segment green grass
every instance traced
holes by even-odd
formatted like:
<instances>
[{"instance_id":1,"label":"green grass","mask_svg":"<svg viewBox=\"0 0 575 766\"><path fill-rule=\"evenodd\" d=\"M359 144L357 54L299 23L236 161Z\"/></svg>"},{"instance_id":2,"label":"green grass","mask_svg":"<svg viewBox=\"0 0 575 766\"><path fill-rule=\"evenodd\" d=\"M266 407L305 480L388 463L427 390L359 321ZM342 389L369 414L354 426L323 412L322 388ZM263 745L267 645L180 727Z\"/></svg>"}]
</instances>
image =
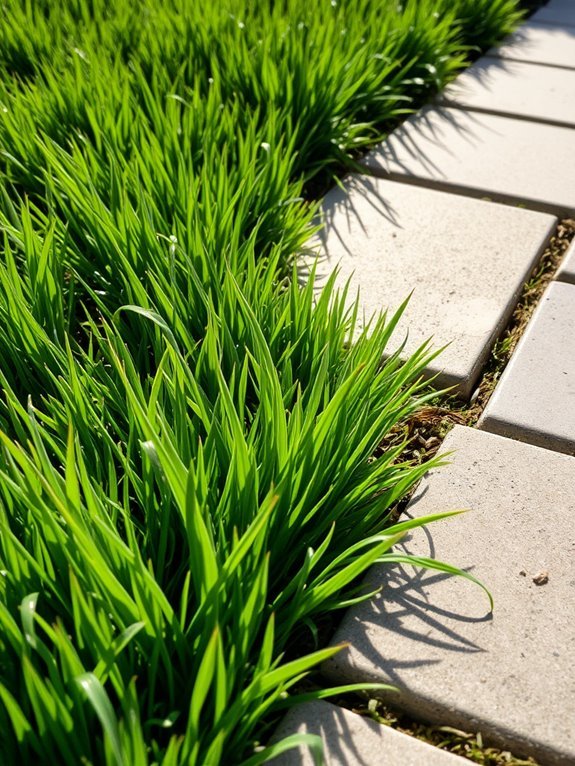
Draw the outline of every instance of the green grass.
<instances>
[{"instance_id":1,"label":"green grass","mask_svg":"<svg viewBox=\"0 0 575 766\"><path fill-rule=\"evenodd\" d=\"M143 765L261 764L294 741L259 749L280 712L299 698L289 691L334 649L303 653L321 616L363 597L356 579L373 561L397 561L392 545L411 527L434 519L389 525L389 512L429 466L403 460L400 446L371 459L386 433L429 399L419 379L431 353L425 346L404 363L390 337L401 312L379 318L352 346L357 316L331 282L317 297L312 280L300 287L295 262L312 230L313 192L350 166L361 151L451 78L472 54L512 28L518 17L513 0L388 2L219 2L211 11L189 2L7 1L0 30L0 387L0 749L4 763Z\"/></svg>"}]
</instances>

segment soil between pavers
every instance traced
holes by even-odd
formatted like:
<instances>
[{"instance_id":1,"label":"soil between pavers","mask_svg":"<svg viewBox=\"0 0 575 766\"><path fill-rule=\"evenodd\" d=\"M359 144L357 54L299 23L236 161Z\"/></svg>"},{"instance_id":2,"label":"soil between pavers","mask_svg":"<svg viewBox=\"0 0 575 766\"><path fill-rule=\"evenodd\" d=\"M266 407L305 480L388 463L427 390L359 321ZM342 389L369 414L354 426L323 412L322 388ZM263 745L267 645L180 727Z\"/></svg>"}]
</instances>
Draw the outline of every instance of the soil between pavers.
<instances>
[{"instance_id":1,"label":"soil between pavers","mask_svg":"<svg viewBox=\"0 0 575 766\"><path fill-rule=\"evenodd\" d=\"M349 642L349 646L323 667L328 680L335 683L382 682L398 685L401 694L388 699L417 717L482 733L486 741L524 755L531 755L547 764L574 764L575 746L570 723L575 719L575 458L458 425L443 442L445 451L455 450L451 465L430 474L423 482L407 512L417 516L460 508L472 508L471 512L417 531L404 545L408 553L436 558L467 570L487 585L495 599L495 611L490 615L485 594L470 581L438 572L415 570L408 565L373 567L364 584L369 591L381 586L383 594L348 611L332 643ZM549 582L539 586L532 580L545 571Z\"/></svg>"},{"instance_id":2,"label":"soil between pavers","mask_svg":"<svg viewBox=\"0 0 575 766\"><path fill-rule=\"evenodd\" d=\"M342 287L350 280L349 303L353 303L358 290L365 319L384 309L394 310L414 291L390 346L391 351L405 339L404 359L431 337L436 348L449 344L427 369L429 375L440 375L433 384L438 388L455 385L460 396L466 399L470 396L492 344L507 322L523 285L541 254L557 220L549 215L365 176L351 176L344 180L344 188L333 189L324 199L321 210L326 226L310 245L318 254L317 274L319 288L334 269L338 268L337 284Z\"/></svg>"}]
</instances>

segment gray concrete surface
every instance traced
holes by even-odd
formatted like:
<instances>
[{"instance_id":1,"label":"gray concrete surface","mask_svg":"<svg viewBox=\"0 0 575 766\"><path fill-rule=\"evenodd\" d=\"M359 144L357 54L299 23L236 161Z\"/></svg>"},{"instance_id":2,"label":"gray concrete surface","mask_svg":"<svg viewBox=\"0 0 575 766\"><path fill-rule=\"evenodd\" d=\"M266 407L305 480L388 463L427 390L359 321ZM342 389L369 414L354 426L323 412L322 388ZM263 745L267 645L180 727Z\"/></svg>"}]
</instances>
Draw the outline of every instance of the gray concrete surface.
<instances>
[{"instance_id":1,"label":"gray concrete surface","mask_svg":"<svg viewBox=\"0 0 575 766\"><path fill-rule=\"evenodd\" d=\"M419 516L456 509L471 509L468 513L432 524L425 530L415 531L396 551L431 557L462 568L486 584L496 603L492 614L484 592L472 582L437 571L416 569L406 564L373 567L366 580L365 589L383 588L379 596L348 611L332 643L349 642L349 646L323 667L329 682L383 682L396 684L402 691L396 702L416 716L483 734L485 740L509 749L517 756L532 755L544 764L575 764L575 743L572 724L575 717L575 458L462 426L456 426L445 439L444 451L454 451L451 465L430 474L420 485L407 515ZM537 586L533 578L547 572L548 583Z\"/></svg>"},{"instance_id":2,"label":"gray concrete surface","mask_svg":"<svg viewBox=\"0 0 575 766\"><path fill-rule=\"evenodd\" d=\"M529 21L521 26L517 31L504 40L500 46L490 49L487 54L536 64L543 64L571 69L575 69L575 34L572 27L558 25L540 24ZM554 73L549 73L551 78Z\"/></svg>"},{"instance_id":3,"label":"gray concrete surface","mask_svg":"<svg viewBox=\"0 0 575 766\"><path fill-rule=\"evenodd\" d=\"M345 180L345 190L336 187L323 199L322 212L325 229L310 244L320 257L317 269L318 287L338 268L338 285L343 286L350 279L349 303L360 293L361 307L367 319L384 308L394 312L413 290L411 299L391 343L392 351L407 337L403 357L408 356L431 336L436 349L449 344L428 367L429 375L439 375L435 384L438 388L455 385L460 396L469 397L495 339L507 322L521 289L554 229L557 220L550 215L365 176L351 176Z\"/></svg>"},{"instance_id":4,"label":"gray concrete surface","mask_svg":"<svg viewBox=\"0 0 575 766\"><path fill-rule=\"evenodd\" d=\"M315 734L321 737L324 744L325 766L375 766L381 764L388 766L465 766L467 761L352 712L323 701L305 703L289 711L273 739L296 734ZM269 762L275 766L313 766L313 759L308 749L303 747L285 753Z\"/></svg>"},{"instance_id":5,"label":"gray concrete surface","mask_svg":"<svg viewBox=\"0 0 575 766\"><path fill-rule=\"evenodd\" d=\"M575 209L575 130L566 128L459 109L428 106L401 125L386 140L365 157L363 164L376 175L479 197L487 197L561 215L573 215Z\"/></svg>"},{"instance_id":6,"label":"gray concrete surface","mask_svg":"<svg viewBox=\"0 0 575 766\"><path fill-rule=\"evenodd\" d=\"M508 116L534 120L564 126L575 126L575 70L556 69L550 77L549 67L485 56L459 76L442 94L441 101L451 105Z\"/></svg>"},{"instance_id":7,"label":"gray concrete surface","mask_svg":"<svg viewBox=\"0 0 575 766\"><path fill-rule=\"evenodd\" d=\"M478 426L484 430L548 448L575 455L575 285L553 281L545 293L485 409Z\"/></svg>"},{"instance_id":8,"label":"gray concrete surface","mask_svg":"<svg viewBox=\"0 0 575 766\"><path fill-rule=\"evenodd\" d=\"M572 0L551 0L548 4L539 10L531 17L531 21L539 23L543 23L567 26L575 26L575 2Z\"/></svg>"}]
</instances>

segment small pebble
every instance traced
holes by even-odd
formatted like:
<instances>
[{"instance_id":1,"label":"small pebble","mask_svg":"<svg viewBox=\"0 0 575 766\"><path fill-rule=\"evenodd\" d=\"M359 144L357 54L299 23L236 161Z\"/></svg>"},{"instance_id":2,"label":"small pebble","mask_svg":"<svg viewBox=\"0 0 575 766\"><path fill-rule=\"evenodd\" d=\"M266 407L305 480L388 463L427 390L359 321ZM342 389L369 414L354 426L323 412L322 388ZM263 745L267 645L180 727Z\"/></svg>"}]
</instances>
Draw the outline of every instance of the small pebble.
<instances>
[{"instance_id":1,"label":"small pebble","mask_svg":"<svg viewBox=\"0 0 575 766\"><path fill-rule=\"evenodd\" d=\"M543 570L533 577L533 582L537 585L542 585L547 584L549 580L549 576L547 571Z\"/></svg>"}]
</instances>

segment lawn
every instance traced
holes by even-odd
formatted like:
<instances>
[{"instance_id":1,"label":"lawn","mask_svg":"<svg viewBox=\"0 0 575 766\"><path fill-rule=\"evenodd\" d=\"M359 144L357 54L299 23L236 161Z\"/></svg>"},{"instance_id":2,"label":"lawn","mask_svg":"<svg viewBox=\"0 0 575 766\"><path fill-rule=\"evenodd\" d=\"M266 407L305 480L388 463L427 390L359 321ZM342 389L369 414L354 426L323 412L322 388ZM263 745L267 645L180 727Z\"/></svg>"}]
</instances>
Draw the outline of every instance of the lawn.
<instances>
[{"instance_id":1,"label":"lawn","mask_svg":"<svg viewBox=\"0 0 575 766\"><path fill-rule=\"evenodd\" d=\"M311 234L319 195L402 118L432 96L476 54L514 27L519 17L516 0L363 0L330 2L221 0L212 7L184 1L6 0L0 25L0 443L0 749L3 764L147 766L238 764L256 766L294 742L264 746L280 712L303 696L292 692L307 673L336 650L313 647L321 617L362 597L357 578L373 561L397 561L392 547L411 526L435 519L390 523L390 512L431 465L404 460L401 448L375 451L392 428L424 405L430 395L419 378L432 352L424 346L405 363L388 341L401 311L379 317L352 345L356 316L330 282L320 294L297 278L297 258Z\"/></svg>"}]
</instances>

